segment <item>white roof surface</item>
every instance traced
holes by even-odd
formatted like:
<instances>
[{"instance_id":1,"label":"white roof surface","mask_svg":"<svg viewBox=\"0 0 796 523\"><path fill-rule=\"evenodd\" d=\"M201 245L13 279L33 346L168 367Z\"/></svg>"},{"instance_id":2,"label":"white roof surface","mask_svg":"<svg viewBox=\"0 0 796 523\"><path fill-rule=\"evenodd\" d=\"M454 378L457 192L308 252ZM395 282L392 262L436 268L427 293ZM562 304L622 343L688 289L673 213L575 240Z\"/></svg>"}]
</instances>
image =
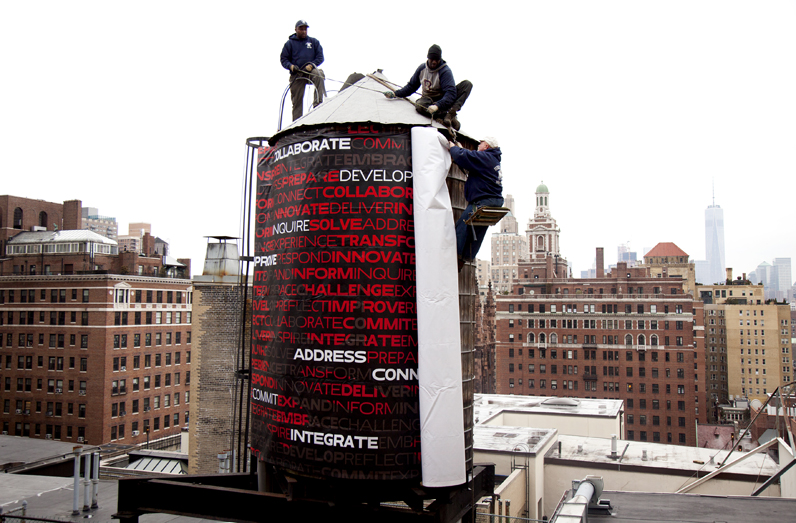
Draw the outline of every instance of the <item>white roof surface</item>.
<instances>
[{"instance_id":1,"label":"white roof surface","mask_svg":"<svg viewBox=\"0 0 796 523\"><path fill-rule=\"evenodd\" d=\"M699 471L705 475L717 469L719 464L723 462L729 451L705 448L637 441L617 440L617 452L620 456L625 453L619 464L691 471ZM561 442L562 453L560 457L564 459L584 462L584 466L596 462L617 464L617 460L611 459L611 439L580 436L560 435L557 440ZM771 476L779 470L779 466L764 452L757 453L728 469L727 473ZM746 454L735 450L726 463L730 463ZM647 452L647 459L643 460L643 451ZM554 457L559 458L557 448ZM709 462L713 456L713 465Z\"/></svg>"},{"instance_id":2,"label":"white roof surface","mask_svg":"<svg viewBox=\"0 0 796 523\"><path fill-rule=\"evenodd\" d=\"M53 243L84 242L89 242L102 244L117 245L116 241L89 230L81 230L43 231L26 231L18 234L8 241L8 244L30 244Z\"/></svg>"},{"instance_id":3,"label":"white roof surface","mask_svg":"<svg viewBox=\"0 0 796 523\"><path fill-rule=\"evenodd\" d=\"M474 448L479 451L512 452L525 452L533 454L539 453L544 447L557 433L557 429L539 429L522 427L488 426L481 425L474 428Z\"/></svg>"},{"instance_id":4,"label":"white roof surface","mask_svg":"<svg viewBox=\"0 0 796 523\"><path fill-rule=\"evenodd\" d=\"M502 411L521 412L535 414L610 417L615 418L623 410L623 400L575 398L562 398L550 396L493 395L476 394L474 402L476 423L482 423Z\"/></svg>"}]
</instances>

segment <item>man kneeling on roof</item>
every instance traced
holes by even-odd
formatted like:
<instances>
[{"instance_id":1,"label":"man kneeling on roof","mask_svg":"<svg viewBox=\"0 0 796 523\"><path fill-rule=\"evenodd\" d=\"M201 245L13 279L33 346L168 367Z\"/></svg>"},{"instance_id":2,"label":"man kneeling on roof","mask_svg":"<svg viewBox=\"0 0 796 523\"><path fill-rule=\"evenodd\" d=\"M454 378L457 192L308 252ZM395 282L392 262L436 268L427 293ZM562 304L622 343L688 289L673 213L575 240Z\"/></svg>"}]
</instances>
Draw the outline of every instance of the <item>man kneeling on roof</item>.
<instances>
[{"instance_id":1,"label":"man kneeling on roof","mask_svg":"<svg viewBox=\"0 0 796 523\"><path fill-rule=\"evenodd\" d=\"M430 47L427 57L427 61L419 66L406 86L394 92L390 91L383 93L389 98L399 97L405 98L412 94L422 85L421 98L416 101L416 107L418 112L427 116L443 120L443 124L447 127L452 127L456 130L460 130L460 124L457 119L457 112L462 108L472 89L472 82L465 80L456 85L452 72L441 56L441 48L435 44Z\"/></svg>"},{"instance_id":2,"label":"man kneeling on roof","mask_svg":"<svg viewBox=\"0 0 796 523\"><path fill-rule=\"evenodd\" d=\"M465 222L481 207L502 207L504 203L502 192L501 152L497 140L493 137L486 137L480 143L476 151L464 149L450 142L449 147L452 161L469 173L465 186L465 198L469 203L455 225L457 241L458 265L460 272L465 262L474 261L488 230L487 226L469 225Z\"/></svg>"}]
</instances>

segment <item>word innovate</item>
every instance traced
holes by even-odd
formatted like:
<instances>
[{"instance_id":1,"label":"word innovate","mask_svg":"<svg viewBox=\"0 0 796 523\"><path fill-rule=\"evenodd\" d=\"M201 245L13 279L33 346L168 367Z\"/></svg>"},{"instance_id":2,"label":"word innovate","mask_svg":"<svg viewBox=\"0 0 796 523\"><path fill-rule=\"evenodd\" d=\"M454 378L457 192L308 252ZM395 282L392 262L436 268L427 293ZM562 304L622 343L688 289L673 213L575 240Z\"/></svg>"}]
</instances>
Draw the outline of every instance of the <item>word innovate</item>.
<instances>
[{"instance_id":1,"label":"word innovate","mask_svg":"<svg viewBox=\"0 0 796 523\"><path fill-rule=\"evenodd\" d=\"M351 138L326 138L318 140L319 139L300 142L278 149L275 154L275 159L280 160L288 157L292 155L317 151L328 150L347 150L351 148Z\"/></svg>"}]
</instances>

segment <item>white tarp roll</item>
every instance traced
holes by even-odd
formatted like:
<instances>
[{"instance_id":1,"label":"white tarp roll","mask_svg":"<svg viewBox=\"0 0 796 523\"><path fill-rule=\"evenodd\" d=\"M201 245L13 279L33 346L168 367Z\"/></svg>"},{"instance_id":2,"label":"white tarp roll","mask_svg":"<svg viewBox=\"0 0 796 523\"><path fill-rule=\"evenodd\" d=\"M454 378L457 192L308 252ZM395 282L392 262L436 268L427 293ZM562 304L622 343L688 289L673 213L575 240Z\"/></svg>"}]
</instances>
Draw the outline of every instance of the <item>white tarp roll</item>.
<instances>
[{"instance_id":1,"label":"white tarp roll","mask_svg":"<svg viewBox=\"0 0 796 523\"><path fill-rule=\"evenodd\" d=\"M451 201L445 181L451 164L450 153L442 144L447 142L436 129L425 127L414 127L411 132L414 197L414 218L416 253L416 282L417 296L419 401L421 432L422 476L424 486L437 487L464 484L466 479L464 443L461 357L456 240Z\"/></svg>"}]
</instances>

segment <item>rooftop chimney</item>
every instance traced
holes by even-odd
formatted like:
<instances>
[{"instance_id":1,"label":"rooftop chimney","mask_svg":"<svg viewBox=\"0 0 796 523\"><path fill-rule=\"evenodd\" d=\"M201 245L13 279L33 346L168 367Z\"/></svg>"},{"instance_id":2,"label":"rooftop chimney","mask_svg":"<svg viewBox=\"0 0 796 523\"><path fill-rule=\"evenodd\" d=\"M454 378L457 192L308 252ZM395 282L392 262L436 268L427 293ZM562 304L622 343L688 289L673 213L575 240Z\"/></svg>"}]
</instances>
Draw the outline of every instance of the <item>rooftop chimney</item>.
<instances>
[{"instance_id":1,"label":"rooftop chimney","mask_svg":"<svg viewBox=\"0 0 796 523\"><path fill-rule=\"evenodd\" d=\"M732 268L728 267L727 269L726 267L726 274L727 280L733 281L732 280Z\"/></svg>"},{"instance_id":2,"label":"rooftop chimney","mask_svg":"<svg viewBox=\"0 0 796 523\"><path fill-rule=\"evenodd\" d=\"M604 278L604 248L598 247L596 250L596 278Z\"/></svg>"},{"instance_id":3,"label":"rooftop chimney","mask_svg":"<svg viewBox=\"0 0 796 523\"><path fill-rule=\"evenodd\" d=\"M239 273L238 249L236 243L208 243L207 248L207 252L204 265L203 275L226 276L237 276Z\"/></svg>"}]
</instances>

